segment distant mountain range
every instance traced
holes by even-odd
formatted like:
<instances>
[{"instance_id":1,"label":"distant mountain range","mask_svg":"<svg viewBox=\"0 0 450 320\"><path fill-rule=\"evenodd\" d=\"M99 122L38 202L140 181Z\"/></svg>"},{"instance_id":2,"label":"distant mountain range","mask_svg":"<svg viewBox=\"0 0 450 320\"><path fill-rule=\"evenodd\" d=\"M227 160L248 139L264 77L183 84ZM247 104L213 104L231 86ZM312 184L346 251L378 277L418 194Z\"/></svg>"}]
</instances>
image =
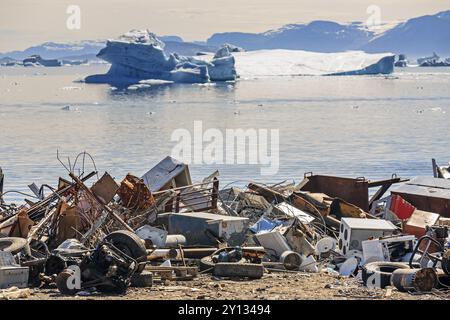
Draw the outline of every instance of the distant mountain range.
<instances>
[{"instance_id":1,"label":"distant mountain range","mask_svg":"<svg viewBox=\"0 0 450 320\"><path fill-rule=\"evenodd\" d=\"M386 50L397 53L404 53L413 56L419 56L430 55L435 52L442 56L450 57L450 10L433 15L428 15L408 20L385 32L379 36L372 39L368 43L361 47L364 51L371 52L380 52Z\"/></svg>"},{"instance_id":2,"label":"distant mountain range","mask_svg":"<svg viewBox=\"0 0 450 320\"><path fill-rule=\"evenodd\" d=\"M96 55L100 50L106 46L106 40L87 40L79 42L63 43L47 42L40 45L34 46L21 51L13 51L4 53L0 53L0 63L22 60L33 55L38 55L46 59L82 60L88 59L92 61L98 59ZM201 51L214 52L218 50L218 46L210 46L205 43L195 42L197 43L184 42L182 38L178 36L162 36L158 37L165 43L165 50L170 53L176 52L182 55L194 55Z\"/></svg>"},{"instance_id":3,"label":"distant mountain range","mask_svg":"<svg viewBox=\"0 0 450 320\"><path fill-rule=\"evenodd\" d=\"M179 36L163 36L159 38L166 43L165 51L176 52L183 55L194 55L201 51L213 52L224 43L232 44L248 50L271 49L285 49L321 52L339 52L351 50L361 50L371 53L392 52L398 54L403 53L410 57L418 57L430 55L435 52L444 57L450 57L450 10L431 15L422 16L405 21L386 31L379 34L373 32L360 22L354 22L347 24L341 24L329 21L316 21L306 24L292 24L286 25L279 29L260 33L226 32L213 34L206 42L185 42ZM21 60L32 55L39 55L46 59L95 59L95 55L105 46L106 40L100 40L94 41L89 40L73 43L61 43L49 42L20 51L13 51L0 54L0 59L10 59Z\"/></svg>"},{"instance_id":4,"label":"distant mountain range","mask_svg":"<svg viewBox=\"0 0 450 320\"><path fill-rule=\"evenodd\" d=\"M308 24L292 24L284 26L277 30L273 30L258 34L237 32L225 33L218 33L213 35L207 40L207 44L214 45L219 45L223 43L230 43L248 50L271 49L281 49L302 50L320 52L339 52L359 48L370 41L374 34L365 29L361 23L353 23L346 25L328 21L314 21Z\"/></svg>"},{"instance_id":5,"label":"distant mountain range","mask_svg":"<svg viewBox=\"0 0 450 320\"><path fill-rule=\"evenodd\" d=\"M314 21L308 24L295 24L287 25L277 30L257 34L236 32L218 33L211 36L206 42L210 45L218 45L222 43L230 43L242 47L247 50L270 49L292 49L321 52L337 52L351 50L361 50L371 53L391 52L399 54L403 53L415 57L432 54L432 51L444 56L450 56L450 10L433 15L428 15L408 20L380 34L374 33L363 24L356 22L348 24L342 24L326 21Z\"/></svg>"},{"instance_id":6,"label":"distant mountain range","mask_svg":"<svg viewBox=\"0 0 450 320\"><path fill-rule=\"evenodd\" d=\"M83 59L83 57L90 55L94 55L105 46L105 41L87 40L73 43L63 43L47 42L40 45L30 47L22 51L13 51L2 54L0 54L0 58L7 57L17 60L22 60L32 55L39 55L46 59L59 59L69 57L73 57Z\"/></svg>"}]
</instances>

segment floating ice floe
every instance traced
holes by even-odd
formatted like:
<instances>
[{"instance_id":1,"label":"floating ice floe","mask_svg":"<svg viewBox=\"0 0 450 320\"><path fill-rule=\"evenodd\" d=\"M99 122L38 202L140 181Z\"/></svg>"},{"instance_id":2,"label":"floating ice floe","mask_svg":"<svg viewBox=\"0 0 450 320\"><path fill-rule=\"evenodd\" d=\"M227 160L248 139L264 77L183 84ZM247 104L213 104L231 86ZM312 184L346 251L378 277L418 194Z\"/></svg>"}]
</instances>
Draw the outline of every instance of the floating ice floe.
<instances>
[{"instance_id":1,"label":"floating ice floe","mask_svg":"<svg viewBox=\"0 0 450 320\"><path fill-rule=\"evenodd\" d=\"M74 111L78 112L80 110L76 107L72 107L74 106L67 105L67 106L61 108L61 110L66 111Z\"/></svg>"},{"instance_id":2,"label":"floating ice floe","mask_svg":"<svg viewBox=\"0 0 450 320\"><path fill-rule=\"evenodd\" d=\"M131 85L127 87L127 90L135 90L146 89L151 87L151 85L147 84L138 83L138 84Z\"/></svg>"},{"instance_id":3,"label":"floating ice floe","mask_svg":"<svg viewBox=\"0 0 450 320\"><path fill-rule=\"evenodd\" d=\"M174 82L172 81L156 79L148 79L144 80L140 80L139 83L142 84L146 84L155 86L156 85L162 85L173 84Z\"/></svg>"},{"instance_id":4,"label":"floating ice floe","mask_svg":"<svg viewBox=\"0 0 450 320\"><path fill-rule=\"evenodd\" d=\"M217 84L212 82L211 82L209 83L196 83L192 85L194 85L204 87L209 87L214 86Z\"/></svg>"},{"instance_id":5,"label":"floating ice floe","mask_svg":"<svg viewBox=\"0 0 450 320\"><path fill-rule=\"evenodd\" d=\"M83 89L81 87L71 86L64 86L66 87L62 87L61 90L68 91L79 90Z\"/></svg>"}]
</instances>

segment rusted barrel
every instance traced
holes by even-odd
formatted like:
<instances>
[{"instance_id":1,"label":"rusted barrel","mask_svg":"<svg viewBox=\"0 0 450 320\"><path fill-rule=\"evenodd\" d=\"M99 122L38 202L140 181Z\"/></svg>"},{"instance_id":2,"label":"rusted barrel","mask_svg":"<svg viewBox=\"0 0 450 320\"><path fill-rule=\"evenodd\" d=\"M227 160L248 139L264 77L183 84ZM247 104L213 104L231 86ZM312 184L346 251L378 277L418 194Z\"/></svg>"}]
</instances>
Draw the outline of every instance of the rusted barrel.
<instances>
[{"instance_id":1,"label":"rusted barrel","mask_svg":"<svg viewBox=\"0 0 450 320\"><path fill-rule=\"evenodd\" d=\"M424 268L420 269L398 269L393 272L391 276L391 284L396 287L399 291L404 292L412 291L419 292L428 292L437 286L438 280L437 275L435 270L431 268Z\"/></svg>"},{"instance_id":2,"label":"rusted barrel","mask_svg":"<svg viewBox=\"0 0 450 320\"><path fill-rule=\"evenodd\" d=\"M302 257L298 253L291 251L285 251L281 254L280 258L280 262L282 263L286 270L295 270L299 268L302 263Z\"/></svg>"}]
</instances>

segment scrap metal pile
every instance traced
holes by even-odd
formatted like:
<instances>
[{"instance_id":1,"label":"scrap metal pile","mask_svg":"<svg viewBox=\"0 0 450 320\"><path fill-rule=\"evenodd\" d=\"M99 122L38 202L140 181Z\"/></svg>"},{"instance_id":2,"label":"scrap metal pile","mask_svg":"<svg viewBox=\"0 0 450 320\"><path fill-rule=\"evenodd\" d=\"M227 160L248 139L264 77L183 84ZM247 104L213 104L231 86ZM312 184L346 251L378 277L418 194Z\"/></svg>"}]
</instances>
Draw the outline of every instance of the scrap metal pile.
<instances>
[{"instance_id":1,"label":"scrap metal pile","mask_svg":"<svg viewBox=\"0 0 450 320\"><path fill-rule=\"evenodd\" d=\"M190 280L202 273L210 273L217 278L260 279L268 272L326 272L336 276L355 277L361 285L371 288L395 287L402 292L426 292L447 290L450 283L450 251L448 227L450 223L450 182L442 174L434 178L420 177L410 180L394 176L378 181L309 174L298 184L283 182L273 186L250 182L243 189L235 186L219 189L218 171L198 183L192 182L188 166L170 157L164 159L140 178L130 173L119 183L106 171L100 178L96 169L89 173L84 172L86 152L76 158L83 158L83 165L76 175L75 165L67 167L68 177L60 178L56 187L29 185L33 195L27 197L21 205L5 202L5 195L14 191L3 192L4 176L0 168L0 289L12 287L56 287L63 295L89 291L124 294L129 286L148 287L159 281Z\"/></svg>"}]
</instances>

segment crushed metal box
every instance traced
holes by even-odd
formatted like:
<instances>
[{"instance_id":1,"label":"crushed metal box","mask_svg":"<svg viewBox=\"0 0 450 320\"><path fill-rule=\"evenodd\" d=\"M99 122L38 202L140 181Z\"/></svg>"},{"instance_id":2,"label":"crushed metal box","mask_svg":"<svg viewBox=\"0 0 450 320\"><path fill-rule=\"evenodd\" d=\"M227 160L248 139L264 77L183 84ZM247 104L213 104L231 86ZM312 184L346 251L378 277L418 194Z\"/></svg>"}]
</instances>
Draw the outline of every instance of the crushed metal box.
<instances>
[{"instance_id":1,"label":"crushed metal box","mask_svg":"<svg viewBox=\"0 0 450 320\"><path fill-rule=\"evenodd\" d=\"M437 213L445 217L450 217L450 180L430 177L417 177L396 187L391 190L391 193L399 195L404 199L417 208L417 209L430 212Z\"/></svg>"},{"instance_id":2,"label":"crushed metal box","mask_svg":"<svg viewBox=\"0 0 450 320\"><path fill-rule=\"evenodd\" d=\"M239 246L245 241L249 220L248 218L227 216L223 215L199 212L191 212L187 213L165 213L158 216L159 223L165 226L169 234L181 234L186 237L187 245L217 245L217 239L223 239L231 246Z\"/></svg>"}]
</instances>

